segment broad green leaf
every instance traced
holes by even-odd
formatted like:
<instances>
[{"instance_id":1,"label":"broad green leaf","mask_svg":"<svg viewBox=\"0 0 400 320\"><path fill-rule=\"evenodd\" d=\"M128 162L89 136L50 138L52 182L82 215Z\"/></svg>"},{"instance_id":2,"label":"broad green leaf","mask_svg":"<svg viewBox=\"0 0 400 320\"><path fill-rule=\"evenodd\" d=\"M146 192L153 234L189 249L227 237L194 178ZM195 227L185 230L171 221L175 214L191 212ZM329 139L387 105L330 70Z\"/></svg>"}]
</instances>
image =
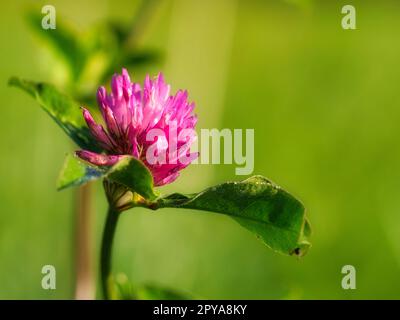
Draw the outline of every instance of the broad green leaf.
<instances>
[{"instance_id":1,"label":"broad green leaf","mask_svg":"<svg viewBox=\"0 0 400 320\"><path fill-rule=\"evenodd\" d=\"M157 199L157 204L152 207L155 209L167 207L203 210L229 215L241 225L252 232L268 246L279 253L301 256L305 254L310 245L307 238L310 234L311 229L305 217L305 211L303 205L296 199L288 193L264 177L260 176L254 176L241 182L228 182L207 189L200 193L188 195L175 194Z\"/></svg>"},{"instance_id":2,"label":"broad green leaf","mask_svg":"<svg viewBox=\"0 0 400 320\"><path fill-rule=\"evenodd\" d=\"M100 169L86 164L81 161L74 156L69 153L66 158L62 169L59 176L57 183L57 189L60 190L70 187L77 186L84 184L92 180L99 179L104 175L104 171Z\"/></svg>"},{"instance_id":3,"label":"broad green leaf","mask_svg":"<svg viewBox=\"0 0 400 320\"><path fill-rule=\"evenodd\" d=\"M62 57L65 62L68 66L74 79L78 79L82 70L83 70L86 62L87 54L83 45L79 39L78 34L66 27L57 15L57 26L55 30L51 29L47 30L43 29L41 21L44 16L40 14L40 10L33 10L27 13L27 18L31 27L41 38L47 42L60 57Z\"/></svg>"},{"instance_id":4,"label":"broad green leaf","mask_svg":"<svg viewBox=\"0 0 400 320\"><path fill-rule=\"evenodd\" d=\"M9 81L10 85L20 88L34 97L39 104L57 123L72 139L78 146L84 149L96 152L101 151L95 143L84 120L78 103L69 97L61 93L52 85L43 83L20 79L16 77L12 77Z\"/></svg>"},{"instance_id":5,"label":"broad green leaf","mask_svg":"<svg viewBox=\"0 0 400 320\"><path fill-rule=\"evenodd\" d=\"M125 156L107 172L106 178L111 181L115 182L124 186L131 191L136 193L143 197L146 200L155 200L157 196L153 186L153 179L152 175L145 165L139 160L133 157L129 156Z\"/></svg>"}]
</instances>

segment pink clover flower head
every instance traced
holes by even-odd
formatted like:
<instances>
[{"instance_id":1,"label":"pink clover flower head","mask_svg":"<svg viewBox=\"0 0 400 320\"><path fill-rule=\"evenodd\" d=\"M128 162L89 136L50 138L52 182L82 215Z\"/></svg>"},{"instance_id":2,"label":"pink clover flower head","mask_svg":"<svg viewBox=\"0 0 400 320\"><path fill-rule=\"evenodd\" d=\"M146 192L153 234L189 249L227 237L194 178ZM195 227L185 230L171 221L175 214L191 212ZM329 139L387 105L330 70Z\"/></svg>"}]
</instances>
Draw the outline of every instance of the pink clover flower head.
<instances>
[{"instance_id":1,"label":"pink clover flower head","mask_svg":"<svg viewBox=\"0 0 400 320\"><path fill-rule=\"evenodd\" d=\"M131 82L127 69L122 69L122 75L115 74L112 78L111 85L111 91L108 95L105 87L101 86L97 92L97 101L104 121L104 125L96 123L91 114L86 108L82 108L84 118L92 135L99 146L103 149L104 153L100 154L85 150L76 151L77 156L90 163L99 166L113 166L123 155L130 155L142 161L152 173L155 186L161 186L172 182L179 176L179 172L197 158L198 153L191 153L190 148L192 144L196 139L196 134L194 130L197 120L197 116L193 114L195 103L189 103L187 91L180 90L174 95L170 95L170 86L164 82L164 76L160 73L153 80L147 75L144 82L143 88L137 83Z\"/></svg>"}]
</instances>

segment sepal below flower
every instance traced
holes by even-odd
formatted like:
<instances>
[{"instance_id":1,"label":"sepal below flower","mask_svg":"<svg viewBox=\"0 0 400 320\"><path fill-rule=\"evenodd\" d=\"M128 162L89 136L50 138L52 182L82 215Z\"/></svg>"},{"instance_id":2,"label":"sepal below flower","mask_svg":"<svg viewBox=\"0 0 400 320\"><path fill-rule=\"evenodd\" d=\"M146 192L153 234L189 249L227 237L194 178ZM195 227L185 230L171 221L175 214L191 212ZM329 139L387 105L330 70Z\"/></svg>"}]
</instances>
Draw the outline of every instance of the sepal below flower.
<instances>
[{"instance_id":1,"label":"sepal below flower","mask_svg":"<svg viewBox=\"0 0 400 320\"><path fill-rule=\"evenodd\" d=\"M76 155L83 160L90 163L91 164L97 166L112 166L117 163L120 159L124 157L125 156L119 155L110 155L100 154L85 150L80 150L75 152Z\"/></svg>"}]
</instances>

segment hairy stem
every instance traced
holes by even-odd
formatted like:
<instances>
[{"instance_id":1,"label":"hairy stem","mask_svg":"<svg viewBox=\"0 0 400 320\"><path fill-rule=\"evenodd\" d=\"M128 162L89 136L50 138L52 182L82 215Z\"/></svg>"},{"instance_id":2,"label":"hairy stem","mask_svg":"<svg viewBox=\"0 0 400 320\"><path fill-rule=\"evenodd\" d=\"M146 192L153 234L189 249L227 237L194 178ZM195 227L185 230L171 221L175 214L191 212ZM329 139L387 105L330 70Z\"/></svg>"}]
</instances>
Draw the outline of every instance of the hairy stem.
<instances>
[{"instance_id":1,"label":"hairy stem","mask_svg":"<svg viewBox=\"0 0 400 320\"><path fill-rule=\"evenodd\" d=\"M113 241L118 220L120 212L116 211L111 205L108 210L106 221L103 233L101 248L101 259L100 263L101 273L101 282L102 286L103 298L107 300L111 298L112 285L111 268L112 249Z\"/></svg>"}]
</instances>

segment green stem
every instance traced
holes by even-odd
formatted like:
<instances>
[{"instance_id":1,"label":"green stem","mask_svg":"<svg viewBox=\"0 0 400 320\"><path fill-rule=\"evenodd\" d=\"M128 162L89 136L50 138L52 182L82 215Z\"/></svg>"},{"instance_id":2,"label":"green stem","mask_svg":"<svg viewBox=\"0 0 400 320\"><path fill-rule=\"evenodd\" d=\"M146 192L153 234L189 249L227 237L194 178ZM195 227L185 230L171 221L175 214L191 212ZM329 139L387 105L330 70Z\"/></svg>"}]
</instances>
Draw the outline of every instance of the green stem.
<instances>
[{"instance_id":1,"label":"green stem","mask_svg":"<svg viewBox=\"0 0 400 320\"><path fill-rule=\"evenodd\" d=\"M106 221L104 229L103 234L101 249L101 259L100 263L101 271L101 280L102 286L103 296L106 300L110 299L111 293L111 265L112 249L113 241L118 220L120 213L111 206L110 206L108 210Z\"/></svg>"}]
</instances>

